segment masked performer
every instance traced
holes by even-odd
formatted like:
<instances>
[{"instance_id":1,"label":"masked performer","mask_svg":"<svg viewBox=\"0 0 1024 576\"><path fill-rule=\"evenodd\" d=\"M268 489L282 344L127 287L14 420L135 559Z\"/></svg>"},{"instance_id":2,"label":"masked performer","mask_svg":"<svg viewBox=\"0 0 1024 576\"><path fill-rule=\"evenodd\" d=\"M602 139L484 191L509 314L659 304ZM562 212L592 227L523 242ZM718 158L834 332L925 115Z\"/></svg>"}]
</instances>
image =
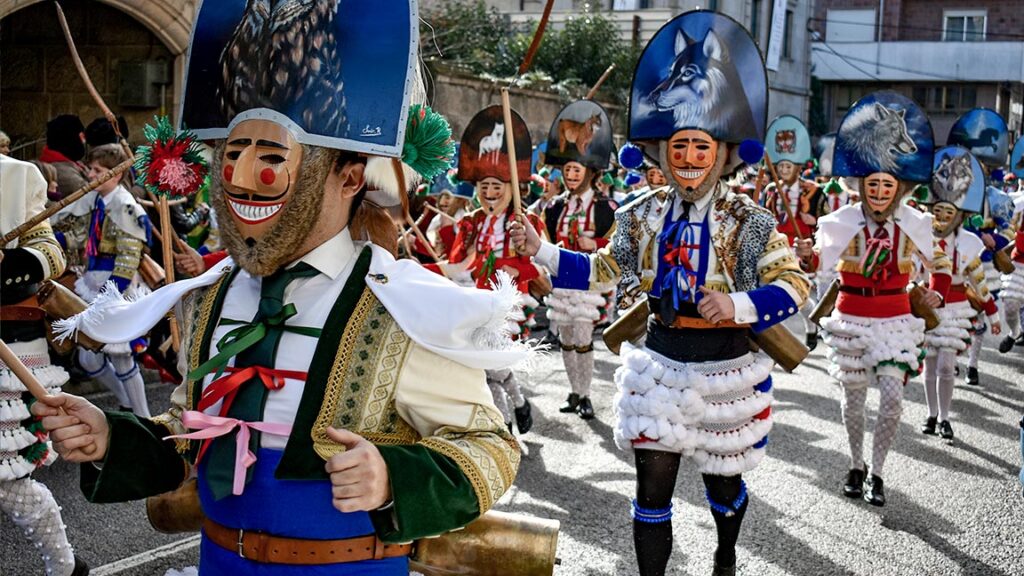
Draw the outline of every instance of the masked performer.
<instances>
[{"instance_id":1,"label":"masked performer","mask_svg":"<svg viewBox=\"0 0 1024 576\"><path fill-rule=\"evenodd\" d=\"M591 253L606 245L613 229L615 205L613 201L596 193L592 185L598 173L608 168L613 149L611 121L601 106L589 100L581 100L568 105L559 114L550 128L545 163L561 169L566 192L554 200L546 210L544 216L549 237L556 243L570 250ZM558 339L571 390L565 402L559 409L562 413L578 413L582 419L592 419L595 415L590 395L594 366L593 327L607 316L608 294L613 285L597 283L586 291L556 289L545 300L549 318L557 328Z\"/></svg>"},{"instance_id":2,"label":"masked performer","mask_svg":"<svg viewBox=\"0 0 1024 576\"><path fill-rule=\"evenodd\" d=\"M176 282L133 303L120 302L102 311L102 319L88 312L65 323L104 341L118 341L146 329L177 302L187 380L173 395L171 410L152 419L100 411L80 397L61 395L36 411L61 439L56 448L67 460L82 461L82 489L91 502L129 501L175 489L195 467L199 500L204 516L199 574L408 575L407 542L462 527L490 508L514 480L520 454L488 392L484 370L507 368L526 358L525 348L508 338L504 328L517 297L513 286L499 291L463 290L415 263L394 260L395 227L369 194L385 192L396 204L414 183L410 166L431 178L450 162L450 129L431 110L408 102L425 96L414 72L418 63L415 4L365 4L357 15L344 12L334 3L264 5L206 1L197 14L189 59L182 118L198 137L217 140L210 194L229 256L198 278ZM373 74L341 74L345 63L373 61ZM380 42L365 43L359 33L371 29Z\"/></svg>"},{"instance_id":3,"label":"masked performer","mask_svg":"<svg viewBox=\"0 0 1024 576\"><path fill-rule=\"evenodd\" d=\"M1003 251L1015 239L1010 223L1012 216L1012 198L994 186L988 186L985 191L985 204L983 212L968 219L965 223L965 228L982 238L985 248L981 256L986 282L992 295L1000 299L1001 275L1013 272L1011 257ZM995 111L984 108L975 108L960 116L951 129L947 139L947 145L964 147L980 162L987 181L990 176L1006 164L1009 152L1009 136L1005 120ZM989 327L984 313L980 311L975 319L968 355L966 383L970 385L980 385L978 367L984 339Z\"/></svg>"},{"instance_id":4,"label":"masked performer","mask_svg":"<svg viewBox=\"0 0 1024 576\"><path fill-rule=\"evenodd\" d=\"M56 458L41 422L30 414L29 409L34 400L11 370L0 362L0 508L34 545L42 558L47 576L83 576L89 573L89 567L74 555L67 538L59 507L50 490L29 476L35 469L53 462ZM24 233L1 250L0 266L0 336L48 391L55 394L68 380L68 374L61 368L50 364L43 311L35 305L34 297L42 281L59 276L65 268L64 255L52 232L49 222L44 221ZM6 234L43 210L47 199L47 183L37 168L31 164L0 155L0 234Z\"/></svg>"},{"instance_id":5,"label":"masked performer","mask_svg":"<svg viewBox=\"0 0 1024 576\"><path fill-rule=\"evenodd\" d=\"M69 251L84 249L84 271L75 284L75 290L86 302L95 300L107 283L112 283L120 293L137 290L141 283L139 271L144 249L151 235L150 222L141 205L121 182L123 176L107 181L55 215L53 219L58 230L67 231L58 234L58 238ZM134 354L145 347L145 340L139 339L134 342L109 344L99 353L81 347L78 352L79 363L88 376L101 382L114 394L121 406L143 417L150 416L144 383ZM118 144L105 144L91 149L85 156L90 178L95 178L126 160L126 154Z\"/></svg>"},{"instance_id":6,"label":"masked performer","mask_svg":"<svg viewBox=\"0 0 1024 576\"><path fill-rule=\"evenodd\" d=\"M531 142L526 124L516 112L512 111L512 127L505 127L502 107L491 106L479 112L469 122L463 134L459 150L457 180L475 185L479 208L460 220L449 262L468 269L478 288L488 290L496 285L496 272L503 271L514 279L524 311L520 318L517 337L526 339L538 302L530 294L530 283L541 274L529 257L517 254L506 234L513 215L510 159L503 130L512 130L516 150L518 177L525 183L529 177ZM526 433L532 425L531 406L523 394L519 380L512 369L488 370L487 379L494 399L511 432L513 415L520 433ZM529 223L538 230L543 230L543 224L538 216L528 213ZM492 135L502 132L501 140L495 141Z\"/></svg>"},{"instance_id":7,"label":"masked performer","mask_svg":"<svg viewBox=\"0 0 1024 576\"><path fill-rule=\"evenodd\" d=\"M769 183L765 190L767 206L774 211L778 220L778 230L787 236L792 246L798 238L812 238L817 225L817 219L826 213L826 198L814 180L801 178L801 167L812 159L810 136L804 124L794 116L786 115L777 118L769 125L766 141L766 153L775 166L779 181ZM807 346L813 350L818 344L817 324L809 320L809 315L815 304L814 300L809 300L800 311L804 322Z\"/></svg>"},{"instance_id":8,"label":"masked performer","mask_svg":"<svg viewBox=\"0 0 1024 576\"><path fill-rule=\"evenodd\" d=\"M947 147L936 151L930 198L925 199L934 218L934 231L940 247L951 261L952 283L944 305L937 311L941 321L938 327L925 333L926 358L924 372L925 389L929 415L921 430L924 434L935 435L937 425L942 438L952 441L954 434L949 419L955 380L956 357L970 344L972 321L977 314L972 306L981 305L995 335L999 333L1000 325L996 303L989 292L980 258L985 246L977 235L961 228L966 214L981 212L984 200L985 180L980 164L968 151L959 147Z\"/></svg>"},{"instance_id":9,"label":"masked performer","mask_svg":"<svg viewBox=\"0 0 1024 576\"><path fill-rule=\"evenodd\" d=\"M1012 226L1015 231L1014 246L1012 250L1013 272L1002 277L1002 288L1000 292L1004 309L1004 314L1009 332L999 344L999 351L1006 354L1016 345L1024 345L1024 338L1021 331L1021 315L1024 302L1024 198L1018 196L1014 201L1014 209L1012 221ZM1018 143L1024 142L1023 138Z\"/></svg>"},{"instance_id":10,"label":"masked performer","mask_svg":"<svg viewBox=\"0 0 1024 576\"><path fill-rule=\"evenodd\" d=\"M921 298L932 307L937 307L951 284L950 262L932 232L932 217L901 202L916 183L930 181L934 147L931 127L925 115L911 100L891 92L877 92L858 101L845 116L836 137L833 175L858 178L862 202L851 204L820 219L812 258L810 240L801 243L801 256L812 262L810 269L836 269L839 273L840 291L834 312L822 321L831 364L829 371L843 388L842 414L848 435L851 465L843 491L847 497L864 499L875 506L884 506L883 465L898 432L905 382L921 370L925 321L912 315L911 300L907 290L916 254L931 272L931 289ZM871 385L879 387L880 401L874 432L869 487L865 492L863 483L869 471L863 459L866 392Z\"/></svg>"},{"instance_id":11,"label":"masked performer","mask_svg":"<svg viewBox=\"0 0 1024 576\"><path fill-rule=\"evenodd\" d=\"M538 260L557 273L552 278L554 286L581 288L618 277L619 308L646 294L651 314L646 324L646 344L638 348L622 343L623 366L616 371L616 443L623 449L633 449L637 468L637 494L633 504L633 532L640 575L663 575L672 550L672 497L682 454L693 458L702 474L718 535L713 575L735 574L735 547L749 499L742 475L754 469L764 456L771 426L771 357L751 349L748 338L792 316L806 299L811 287L784 235L776 229L774 216L745 195L732 193L726 177L739 168L738 143L751 139L759 159L767 104L765 72L758 48L740 24L720 14L701 11L683 14L666 24L647 45L633 81L628 136L669 174L670 196L662 200L654 189L618 211L611 248L589 257L537 242ZM728 64L730 85L704 92L706 100L676 100L688 61L718 68ZM717 94L738 93L741 83L751 98L717 102ZM532 252L535 240L525 240L526 249ZM667 69L673 76L658 76Z\"/></svg>"}]
</instances>

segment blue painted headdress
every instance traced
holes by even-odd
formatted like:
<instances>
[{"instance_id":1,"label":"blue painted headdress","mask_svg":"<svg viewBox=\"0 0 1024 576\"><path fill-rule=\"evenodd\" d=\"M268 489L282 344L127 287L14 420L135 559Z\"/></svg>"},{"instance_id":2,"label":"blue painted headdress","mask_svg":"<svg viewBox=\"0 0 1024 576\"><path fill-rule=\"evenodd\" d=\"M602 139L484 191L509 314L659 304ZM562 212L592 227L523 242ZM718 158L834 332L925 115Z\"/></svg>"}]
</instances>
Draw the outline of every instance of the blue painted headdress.
<instances>
[{"instance_id":1,"label":"blue painted headdress","mask_svg":"<svg viewBox=\"0 0 1024 576\"><path fill-rule=\"evenodd\" d=\"M782 161L788 161L801 165L812 159L810 136L806 127L797 117L790 115L785 115L775 118L769 126L765 141L765 150L774 164Z\"/></svg>"},{"instance_id":2,"label":"blue painted headdress","mask_svg":"<svg viewBox=\"0 0 1024 576\"><path fill-rule=\"evenodd\" d=\"M356 0L332 0L313 2L294 0L219 0L202 2L197 11L187 61L180 121L202 139L224 139L233 125L247 119L267 119L286 126L300 143L384 156L402 156L411 93L416 85L418 22L415 1L367 2Z\"/></svg>"},{"instance_id":3,"label":"blue painted headdress","mask_svg":"<svg viewBox=\"0 0 1024 576\"><path fill-rule=\"evenodd\" d=\"M946 202L955 206L960 210L971 212L982 212L985 196L985 178L980 163L970 152L960 146L947 146L936 151L934 158L934 166L930 189L931 195L928 203Z\"/></svg>"},{"instance_id":4,"label":"blue painted headdress","mask_svg":"<svg viewBox=\"0 0 1024 576\"><path fill-rule=\"evenodd\" d=\"M1024 178L1024 138L1018 138L1013 148L1010 158L1009 170L1019 178Z\"/></svg>"},{"instance_id":5,"label":"blue painted headdress","mask_svg":"<svg viewBox=\"0 0 1024 576\"><path fill-rule=\"evenodd\" d=\"M958 145L967 149L983 164L991 168L998 168L1003 166L1006 162L1009 149L1009 140L1007 124L1003 118L995 111L985 108L975 108L961 115L953 125L947 139L947 145Z\"/></svg>"},{"instance_id":6,"label":"blue painted headdress","mask_svg":"<svg viewBox=\"0 0 1024 576\"><path fill-rule=\"evenodd\" d=\"M762 56L746 28L729 17L711 11L691 11L677 16L664 25L650 41L638 61L632 83L629 114L628 140L639 142L668 139L679 129L699 129L724 142L738 143L748 139L763 141L767 117L768 85Z\"/></svg>"},{"instance_id":7,"label":"blue painted headdress","mask_svg":"<svg viewBox=\"0 0 1024 576\"><path fill-rule=\"evenodd\" d=\"M862 177L878 172L887 173L901 180L913 182L929 182L931 178L934 150L934 139L931 125L926 115L912 100L896 92L883 91L870 94L857 101L844 117L836 136L833 155L832 172L833 176Z\"/></svg>"}]
</instances>

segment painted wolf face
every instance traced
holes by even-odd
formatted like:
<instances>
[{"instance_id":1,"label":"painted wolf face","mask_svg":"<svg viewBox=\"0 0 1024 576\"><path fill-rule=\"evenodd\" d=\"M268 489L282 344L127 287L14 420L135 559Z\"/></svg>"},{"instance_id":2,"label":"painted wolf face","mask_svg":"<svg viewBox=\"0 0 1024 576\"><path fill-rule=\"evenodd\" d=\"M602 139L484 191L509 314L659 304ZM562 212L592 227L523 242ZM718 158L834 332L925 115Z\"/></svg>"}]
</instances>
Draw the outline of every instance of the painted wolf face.
<instances>
[{"instance_id":1,"label":"painted wolf face","mask_svg":"<svg viewBox=\"0 0 1024 576\"><path fill-rule=\"evenodd\" d=\"M724 45L719 40L714 31L709 31L702 41L694 41L681 30L677 34L675 42L675 57L669 75L649 95L650 102L660 111L674 111L678 108L689 108L710 107L718 98L710 96L716 95L723 88L724 78L720 70L722 64L728 56Z\"/></svg>"},{"instance_id":2,"label":"painted wolf face","mask_svg":"<svg viewBox=\"0 0 1024 576\"><path fill-rule=\"evenodd\" d=\"M912 154L917 152L917 146L909 135L905 119L905 110L897 110L891 109L879 103L875 103L874 110L877 118L876 133L880 141L888 144L890 151L899 154Z\"/></svg>"},{"instance_id":3,"label":"painted wolf face","mask_svg":"<svg viewBox=\"0 0 1024 576\"><path fill-rule=\"evenodd\" d=\"M966 155L955 156L951 155L944 155L939 165L934 172L932 179L933 188L938 198L956 204L968 191L973 181L973 172L970 157Z\"/></svg>"}]
</instances>

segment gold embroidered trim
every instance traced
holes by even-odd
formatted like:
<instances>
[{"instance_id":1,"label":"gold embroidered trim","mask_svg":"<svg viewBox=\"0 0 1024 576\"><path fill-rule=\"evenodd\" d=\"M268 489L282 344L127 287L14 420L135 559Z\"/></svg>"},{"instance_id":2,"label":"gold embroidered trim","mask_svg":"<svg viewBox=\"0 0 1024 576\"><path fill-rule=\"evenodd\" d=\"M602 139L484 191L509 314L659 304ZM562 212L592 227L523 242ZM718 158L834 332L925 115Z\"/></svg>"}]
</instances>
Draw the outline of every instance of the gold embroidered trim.
<instances>
[{"instance_id":1,"label":"gold embroidered trim","mask_svg":"<svg viewBox=\"0 0 1024 576\"><path fill-rule=\"evenodd\" d=\"M202 344L208 329L216 328L209 325L215 302L224 282L233 275L227 272L199 297L200 301L193 313L192 324L190 332L191 336L191 345L189 349L189 361L187 367L189 371L202 363ZM193 382L186 381L186 404L191 410L195 405L193 394Z\"/></svg>"}]
</instances>

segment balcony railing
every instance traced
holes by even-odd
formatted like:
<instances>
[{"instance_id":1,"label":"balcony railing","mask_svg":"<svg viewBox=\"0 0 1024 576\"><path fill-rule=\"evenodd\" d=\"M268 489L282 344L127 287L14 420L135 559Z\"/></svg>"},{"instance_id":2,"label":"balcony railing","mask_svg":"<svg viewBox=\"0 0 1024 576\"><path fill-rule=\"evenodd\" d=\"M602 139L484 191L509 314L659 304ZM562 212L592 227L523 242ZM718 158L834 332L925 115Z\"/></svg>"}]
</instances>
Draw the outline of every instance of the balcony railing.
<instances>
[{"instance_id":1,"label":"balcony railing","mask_svg":"<svg viewBox=\"0 0 1024 576\"><path fill-rule=\"evenodd\" d=\"M982 82L1024 82L1024 42L905 42L867 42L833 43L815 42L811 45L814 76L827 81L889 81Z\"/></svg>"}]
</instances>

